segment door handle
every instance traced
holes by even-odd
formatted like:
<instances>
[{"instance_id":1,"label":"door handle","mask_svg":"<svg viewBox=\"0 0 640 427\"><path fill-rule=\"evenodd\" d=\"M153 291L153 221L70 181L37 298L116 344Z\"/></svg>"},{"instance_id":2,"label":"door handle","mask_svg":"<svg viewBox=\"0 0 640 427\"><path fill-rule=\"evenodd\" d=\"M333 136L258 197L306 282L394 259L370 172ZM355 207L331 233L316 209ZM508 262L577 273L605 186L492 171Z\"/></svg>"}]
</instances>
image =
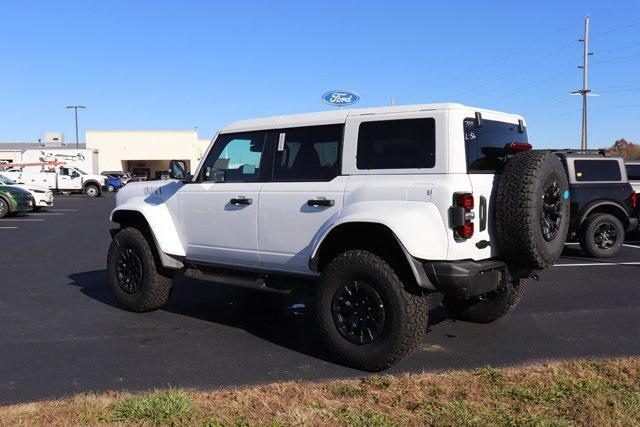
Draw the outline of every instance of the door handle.
<instances>
[{"instance_id":1,"label":"door handle","mask_svg":"<svg viewBox=\"0 0 640 427\"><path fill-rule=\"evenodd\" d=\"M252 199L243 197L236 197L238 198L234 198L230 199L230 203L233 205L251 205L253 201Z\"/></svg>"},{"instance_id":2,"label":"door handle","mask_svg":"<svg viewBox=\"0 0 640 427\"><path fill-rule=\"evenodd\" d=\"M335 205L335 201L330 199L311 199L307 201L307 205L312 207L327 206L333 206Z\"/></svg>"}]
</instances>

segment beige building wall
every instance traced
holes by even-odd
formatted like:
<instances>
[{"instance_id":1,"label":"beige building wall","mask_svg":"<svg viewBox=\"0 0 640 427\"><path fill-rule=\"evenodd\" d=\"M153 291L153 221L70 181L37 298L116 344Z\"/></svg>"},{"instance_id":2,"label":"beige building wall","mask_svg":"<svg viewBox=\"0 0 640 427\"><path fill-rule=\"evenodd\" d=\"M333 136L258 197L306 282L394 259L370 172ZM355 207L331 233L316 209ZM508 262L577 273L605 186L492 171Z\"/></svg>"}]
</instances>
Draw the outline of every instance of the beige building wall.
<instances>
[{"instance_id":1,"label":"beige building wall","mask_svg":"<svg viewBox=\"0 0 640 427\"><path fill-rule=\"evenodd\" d=\"M20 150L4 150L0 149L0 163L8 162L13 163L20 163L22 160L22 151Z\"/></svg>"},{"instance_id":2,"label":"beige building wall","mask_svg":"<svg viewBox=\"0 0 640 427\"><path fill-rule=\"evenodd\" d=\"M156 172L167 172L169 161L173 159L184 160L189 163L191 170L195 170L204 153L203 140L199 139L196 130L141 131L119 130L107 131L91 130L86 132L86 142L87 148L97 149L99 153L99 171L118 171L133 172L133 168L140 172L148 172L151 178L156 178Z\"/></svg>"}]
</instances>

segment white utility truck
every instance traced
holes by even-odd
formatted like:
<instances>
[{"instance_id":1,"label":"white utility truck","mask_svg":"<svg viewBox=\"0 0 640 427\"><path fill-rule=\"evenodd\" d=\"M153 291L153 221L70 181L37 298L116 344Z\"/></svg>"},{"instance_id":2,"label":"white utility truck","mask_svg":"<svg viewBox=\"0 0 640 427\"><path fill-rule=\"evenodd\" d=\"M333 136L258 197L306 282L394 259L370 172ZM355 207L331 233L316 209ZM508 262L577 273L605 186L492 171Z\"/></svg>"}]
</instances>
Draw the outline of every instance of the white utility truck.
<instances>
[{"instance_id":1,"label":"white utility truck","mask_svg":"<svg viewBox=\"0 0 640 427\"><path fill-rule=\"evenodd\" d=\"M106 184L106 177L95 174L88 174L81 170L73 166L69 166L64 162L36 162L34 163L15 163L0 165L0 173L5 176L21 184L34 185L47 188L53 191L64 193L83 193L90 197L99 197Z\"/></svg>"},{"instance_id":2,"label":"white utility truck","mask_svg":"<svg viewBox=\"0 0 640 427\"><path fill-rule=\"evenodd\" d=\"M117 224L108 256L107 276L113 294L126 309L142 312L160 308L169 300L173 272L219 284L280 289L283 280L310 287L316 294L307 311L316 333L337 361L361 369L377 371L395 364L419 344L427 328L428 294L441 292L444 304L452 315L468 321L487 323L504 316L522 300L526 277L537 277L536 271L550 267L561 255L569 224L568 180L561 161L554 153L531 150L522 116L454 104L419 105L343 110L233 122L219 132L192 177L185 173L184 161L171 161L171 175L179 180L131 183L118 192L111 220Z\"/></svg>"},{"instance_id":3,"label":"white utility truck","mask_svg":"<svg viewBox=\"0 0 640 427\"><path fill-rule=\"evenodd\" d=\"M77 168L89 174L98 174L99 170L98 163L98 150L92 149L53 148L49 148L44 147L37 149L32 149L24 151L22 155L22 162L26 163L47 162L63 162L68 166Z\"/></svg>"}]
</instances>

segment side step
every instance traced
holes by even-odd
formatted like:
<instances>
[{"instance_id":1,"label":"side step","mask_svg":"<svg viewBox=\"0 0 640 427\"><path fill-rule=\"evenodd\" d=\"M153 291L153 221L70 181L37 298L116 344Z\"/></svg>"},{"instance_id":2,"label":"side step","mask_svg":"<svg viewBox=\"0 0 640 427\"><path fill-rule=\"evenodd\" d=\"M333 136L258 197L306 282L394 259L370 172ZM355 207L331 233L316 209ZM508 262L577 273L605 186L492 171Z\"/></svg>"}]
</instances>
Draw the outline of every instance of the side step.
<instances>
[{"instance_id":1,"label":"side step","mask_svg":"<svg viewBox=\"0 0 640 427\"><path fill-rule=\"evenodd\" d=\"M250 289L268 291L286 294L290 294L295 290L300 289L301 285L306 284L308 279L297 277L270 277L265 274L232 270L212 267L190 266L184 272L185 277L214 283L241 287Z\"/></svg>"}]
</instances>

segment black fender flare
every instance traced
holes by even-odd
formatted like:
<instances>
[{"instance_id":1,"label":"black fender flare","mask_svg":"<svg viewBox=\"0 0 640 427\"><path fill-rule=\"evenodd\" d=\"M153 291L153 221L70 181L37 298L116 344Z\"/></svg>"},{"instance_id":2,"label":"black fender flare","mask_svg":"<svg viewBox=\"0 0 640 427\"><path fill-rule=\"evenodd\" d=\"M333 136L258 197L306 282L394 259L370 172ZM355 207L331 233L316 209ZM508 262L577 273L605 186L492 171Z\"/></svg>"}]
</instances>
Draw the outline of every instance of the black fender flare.
<instances>
[{"instance_id":1,"label":"black fender flare","mask_svg":"<svg viewBox=\"0 0 640 427\"><path fill-rule=\"evenodd\" d=\"M623 225L627 226L629 223L629 216L626 209L619 203L613 200L602 200L591 202L585 206L579 218L579 222L575 226L580 227L588 216L596 209L605 206L614 208L615 211L619 212L621 218L623 218Z\"/></svg>"}]
</instances>

